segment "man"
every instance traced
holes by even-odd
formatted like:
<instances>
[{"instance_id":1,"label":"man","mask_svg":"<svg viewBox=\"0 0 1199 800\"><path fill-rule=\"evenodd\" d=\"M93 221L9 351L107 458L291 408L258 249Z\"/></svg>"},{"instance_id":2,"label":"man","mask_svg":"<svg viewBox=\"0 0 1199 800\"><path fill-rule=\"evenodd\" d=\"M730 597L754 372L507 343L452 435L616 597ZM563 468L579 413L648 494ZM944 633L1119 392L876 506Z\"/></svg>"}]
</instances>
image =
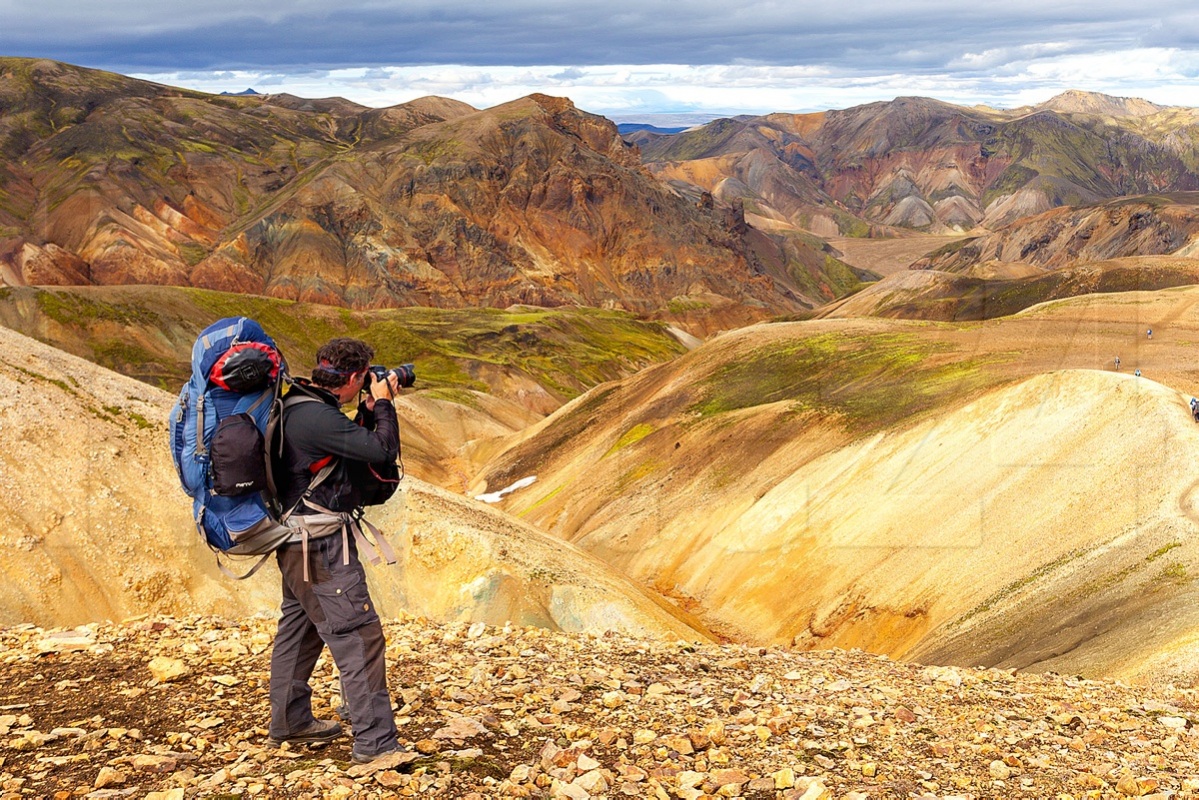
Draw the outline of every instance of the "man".
<instances>
[{"instance_id":1,"label":"man","mask_svg":"<svg viewBox=\"0 0 1199 800\"><path fill-rule=\"evenodd\" d=\"M340 672L344 707L348 709L354 737L352 760L364 764L400 749L385 674L385 643L381 624L369 593L355 538L346 535L335 517L336 533L323 533L311 522L331 511L345 519L361 505L357 488L350 478L352 462L394 462L399 449L398 426L392 398L399 392L395 374L382 382L367 370L375 351L366 342L337 337L318 349L311 382L298 380L285 401L282 424L283 439L279 491L283 511L294 509L288 523L314 532L306 542L287 543L275 552L282 577L282 608L271 660L269 742L326 743L344 735L340 724L335 720L317 721L312 712L309 679L323 646L327 645ZM370 381L357 421L352 421L339 409L357 398Z\"/></svg>"}]
</instances>

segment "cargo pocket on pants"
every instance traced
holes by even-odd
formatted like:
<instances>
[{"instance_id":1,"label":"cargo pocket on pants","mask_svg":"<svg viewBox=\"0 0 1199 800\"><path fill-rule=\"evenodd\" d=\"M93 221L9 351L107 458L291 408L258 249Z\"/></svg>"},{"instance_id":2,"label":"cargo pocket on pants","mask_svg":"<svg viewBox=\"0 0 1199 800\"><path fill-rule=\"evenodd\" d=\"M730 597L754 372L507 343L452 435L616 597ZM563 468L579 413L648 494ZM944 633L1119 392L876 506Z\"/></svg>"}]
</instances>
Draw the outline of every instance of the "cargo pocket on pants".
<instances>
[{"instance_id":1,"label":"cargo pocket on pants","mask_svg":"<svg viewBox=\"0 0 1199 800\"><path fill-rule=\"evenodd\" d=\"M368 587L363 578L356 571L335 575L329 581L312 585L312 591L316 596L325 617L324 622L316 625L318 632L336 634L347 633L375 620L377 616L369 595Z\"/></svg>"}]
</instances>

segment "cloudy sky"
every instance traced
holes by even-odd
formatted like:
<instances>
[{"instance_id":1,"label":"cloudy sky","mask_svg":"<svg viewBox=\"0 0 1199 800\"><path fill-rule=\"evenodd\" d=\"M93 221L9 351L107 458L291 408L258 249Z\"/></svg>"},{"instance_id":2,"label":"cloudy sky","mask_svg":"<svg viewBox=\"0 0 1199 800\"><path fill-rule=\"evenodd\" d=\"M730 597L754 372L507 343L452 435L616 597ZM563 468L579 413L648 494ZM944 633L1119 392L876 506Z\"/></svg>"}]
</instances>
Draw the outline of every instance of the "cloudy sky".
<instances>
[{"instance_id":1,"label":"cloudy sky","mask_svg":"<svg viewBox=\"0 0 1199 800\"><path fill-rule=\"evenodd\" d=\"M852 3L806 0L375 0L113 0L0 0L0 55L46 57L205 91L289 92L306 97L342 96L373 107L391 105L429 94L449 96L483 109L537 91L569 97L581 108L624 121L655 113L755 113L839 108L904 95L922 95L957 103L1011 107L1043 101L1063 90L1075 88L1178 105L1199 106L1199 15L1194 0L1158 0L1148 5L1120 0L1003 0L993 3L934 0L860 0Z\"/></svg>"}]
</instances>

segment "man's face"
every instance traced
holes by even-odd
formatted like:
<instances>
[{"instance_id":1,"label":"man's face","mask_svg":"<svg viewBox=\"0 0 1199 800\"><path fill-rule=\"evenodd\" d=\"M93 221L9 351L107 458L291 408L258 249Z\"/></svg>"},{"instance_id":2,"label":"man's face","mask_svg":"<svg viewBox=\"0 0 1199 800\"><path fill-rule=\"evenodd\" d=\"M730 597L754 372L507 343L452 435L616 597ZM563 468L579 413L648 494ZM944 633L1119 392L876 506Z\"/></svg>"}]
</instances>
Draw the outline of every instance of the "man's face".
<instances>
[{"instance_id":1,"label":"man's face","mask_svg":"<svg viewBox=\"0 0 1199 800\"><path fill-rule=\"evenodd\" d=\"M342 388L335 393L342 406L346 405L354 400L365 385L367 377L367 369L352 374Z\"/></svg>"}]
</instances>

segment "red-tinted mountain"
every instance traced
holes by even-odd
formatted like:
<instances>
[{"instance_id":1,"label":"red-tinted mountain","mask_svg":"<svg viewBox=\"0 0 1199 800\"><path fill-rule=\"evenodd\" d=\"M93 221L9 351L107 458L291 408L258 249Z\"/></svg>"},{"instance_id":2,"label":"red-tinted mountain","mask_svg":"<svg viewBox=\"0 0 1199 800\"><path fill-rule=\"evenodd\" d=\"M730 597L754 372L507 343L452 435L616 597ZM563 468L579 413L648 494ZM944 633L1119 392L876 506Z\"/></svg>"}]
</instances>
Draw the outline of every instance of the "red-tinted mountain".
<instances>
[{"instance_id":1,"label":"red-tinted mountain","mask_svg":"<svg viewBox=\"0 0 1199 800\"><path fill-rule=\"evenodd\" d=\"M977 226L995 228L1021 217L1064 205L1077 205L1136 194L1199 189L1199 110L1159 107L1146 101L1070 91L1036 107L1002 111L981 107L966 108L924 98L910 97L814 114L774 114L749 119L719 120L701 128L669 136L642 135L639 140L648 166L663 177L694 183L718 195L734 194L760 216L825 235L864 235L869 227L892 226L933 231L967 231Z\"/></svg>"},{"instance_id":2,"label":"red-tinted mountain","mask_svg":"<svg viewBox=\"0 0 1199 800\"><path fill-rule=\"evenodd\" d=\"M426 98L387 109L369 109L342 99L307 100L287 95L217 96L182 90L48 61L0 58L0 276L7 284L160 284L189 285L360 307L585 304L671 316L699 333L813 307L856 287L860 276L811 239L750 229L739 207L715 205L709 195L673 191L642 168L636 148L623 143L611 121L579 111L567 100L537 95L482 112L444 98Z\"/></svg>"}]
</instances>

